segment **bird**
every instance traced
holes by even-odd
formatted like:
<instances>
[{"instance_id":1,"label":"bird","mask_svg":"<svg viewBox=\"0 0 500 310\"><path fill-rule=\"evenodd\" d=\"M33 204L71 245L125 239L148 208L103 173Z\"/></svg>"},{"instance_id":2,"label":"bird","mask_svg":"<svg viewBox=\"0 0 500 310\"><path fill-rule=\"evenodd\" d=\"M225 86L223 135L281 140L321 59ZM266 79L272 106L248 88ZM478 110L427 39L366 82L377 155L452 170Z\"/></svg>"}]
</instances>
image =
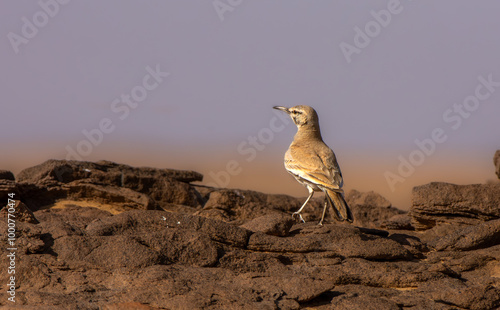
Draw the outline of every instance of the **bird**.
<instances>
[{"instance_id":1,"label":"bird","mask_svg":"<svg viewBox=\"0 0 500 310\"><path fill-rule=\"evenodd\" d=\"M327 207L330 206L333 212L332 213L336 220L351 222L353 221L353 215L344 197L342 174L334 153L323 141L320 130L318 114L312 107L305 105L298 105L290 108L279 106L274 106L273 108L287 113L291 118L297 127L297 132L294 137L293 141L286 152L284 158L284 164L285 168L297 181L308 189L309 195L299 210L292 214L293 218L299 217L301 222L305 222L301 214L302 211L309 201L313 196L315 191L322 191L325 195L325 203L321 219L318 224L322 227L325 216Z\"/></svg>"}]
</instances>

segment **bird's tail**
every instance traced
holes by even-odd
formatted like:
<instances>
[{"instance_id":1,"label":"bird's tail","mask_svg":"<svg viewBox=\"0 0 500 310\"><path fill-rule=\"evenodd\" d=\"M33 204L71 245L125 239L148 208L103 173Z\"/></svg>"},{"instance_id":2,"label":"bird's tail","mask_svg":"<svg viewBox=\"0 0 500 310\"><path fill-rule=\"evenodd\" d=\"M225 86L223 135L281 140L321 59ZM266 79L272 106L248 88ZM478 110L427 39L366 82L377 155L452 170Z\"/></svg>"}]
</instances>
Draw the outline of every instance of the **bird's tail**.
<instances>
[{"instance_id":1,"label":"bird's tail","mask_svg":"<svg viewBox=\"0 0 500 310\"><path fill-rule=\"evenodd\" d=\"M326 189L324 190L327 201L332 209L334 215L338 220L343 221L345 220L349 222L353 222L353 216L349 207L347 203L344 198L343 193Z\"/></svg>"}]
</instances>

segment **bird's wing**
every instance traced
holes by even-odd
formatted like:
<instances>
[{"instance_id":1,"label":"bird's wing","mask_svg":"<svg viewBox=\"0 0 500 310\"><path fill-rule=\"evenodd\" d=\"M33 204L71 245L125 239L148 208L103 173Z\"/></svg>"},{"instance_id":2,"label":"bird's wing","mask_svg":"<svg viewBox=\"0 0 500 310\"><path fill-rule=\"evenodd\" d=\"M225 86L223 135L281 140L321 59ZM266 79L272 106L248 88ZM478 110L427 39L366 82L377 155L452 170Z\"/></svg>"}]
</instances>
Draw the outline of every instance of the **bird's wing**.
<instances>
[{"instance_id":1,"label":"bird's wing","mask_svg":"<svg viewBox=\"0 0 500 310\"><path fill-rule=\"evenodd\" d=\"M343 179L342 174L335 155L333 151L325 145L326 148L324 148L318 152L318 156L320 157L323 162L325 168L324 169L326 174L331 182L335 185L341 188L343 185Z\"/></svg>"},{"instance_id":2,"label":"bird's wing","mask_svg":"<svg viewBox=\"0 0 500 310\"><path fill-rule=\"evenodd\" d=\"M291 146L289 150L285 155L285 167L290 173L307 181L332 190L339 190L343 185L343 181L340 169L337 162L333 151L325 145L324 146L316 150L312 148L300 146L295 147Z\"/></svg>"}]
</instances>

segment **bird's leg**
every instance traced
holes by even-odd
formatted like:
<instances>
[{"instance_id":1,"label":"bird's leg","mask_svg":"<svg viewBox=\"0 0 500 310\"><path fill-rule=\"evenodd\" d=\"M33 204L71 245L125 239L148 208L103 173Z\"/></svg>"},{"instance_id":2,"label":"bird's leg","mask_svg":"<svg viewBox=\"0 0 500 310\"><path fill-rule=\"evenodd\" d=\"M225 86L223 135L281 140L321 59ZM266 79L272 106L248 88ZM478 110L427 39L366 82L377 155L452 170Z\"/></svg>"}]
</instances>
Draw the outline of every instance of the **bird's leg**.
<instances>
[{"instance_id":1,"label":"bird's leg","mask_svg":"<svg viewBox=\"0 0 500 310\"><path fill-rule=\"evenodd\" d=\"M328 205L328 201L326 197L325 198L325 204L321 219L319 223L317 224L320 226L324 225L323 224L323 221L325 216L327 207Z\"/></svg>"},{"instance_id":2,"label":"bird's leg","mask_svg":"<svg viewBox=\"0 0 500 310\"><path fill-rule=\"evenodd\" d=\"M292 216L295 220L295 216L298 215L301 222L305 222L301 214L300 213L304 208L313 195L314 194L314 190L312 188L308 187L307 187L309 191L309 195L305 202L304 203L299 210L293 213Z\"/></svg>"}]
</instances>

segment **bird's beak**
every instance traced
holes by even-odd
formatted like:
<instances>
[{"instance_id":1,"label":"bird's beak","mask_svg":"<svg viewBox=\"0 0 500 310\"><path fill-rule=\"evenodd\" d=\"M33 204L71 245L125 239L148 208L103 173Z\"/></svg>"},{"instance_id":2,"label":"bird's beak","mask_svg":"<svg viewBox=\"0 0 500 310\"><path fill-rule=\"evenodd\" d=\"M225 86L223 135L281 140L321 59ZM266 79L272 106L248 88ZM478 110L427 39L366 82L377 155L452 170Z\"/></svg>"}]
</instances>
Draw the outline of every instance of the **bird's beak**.
<instances>
[{"instance_id":1,"label":"bird's beak","mask_svg":"<svg viewBox=\"0 0 500 310\"><path fill-rule=\"evenodd\" d=\"M279 106L274 106L273 109L279 110L284 112L288 114L289 113L289 109L285 107Z\"/></svg>"}]
</instances>

